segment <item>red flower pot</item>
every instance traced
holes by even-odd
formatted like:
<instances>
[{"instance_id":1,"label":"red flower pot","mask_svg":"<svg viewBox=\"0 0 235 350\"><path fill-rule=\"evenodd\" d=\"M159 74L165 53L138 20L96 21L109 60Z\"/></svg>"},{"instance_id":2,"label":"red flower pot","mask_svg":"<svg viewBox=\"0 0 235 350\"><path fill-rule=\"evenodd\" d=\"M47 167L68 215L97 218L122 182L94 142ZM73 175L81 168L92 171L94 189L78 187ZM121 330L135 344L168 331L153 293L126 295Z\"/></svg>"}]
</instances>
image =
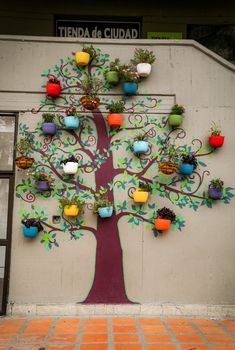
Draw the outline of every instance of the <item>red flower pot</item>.
<instances>
[{"instance_id":1,"label":"red flower pot","mask_svg":"<svg viewBox=\"0 0 235 350\"><path fill-rule=\"evenodd\" d=\"M59 97L61 92L61 85L59 84L52 83L48 82L46 88L47 95L56 98L54 97Z\"/></svg>"},{"instance_id":2,"label":"red flower pot","mask_svg":"<svg viewBox=\"0 0 235 350\"><path fill-rule=\"evenodd\" d=\"M123 118L121 114L113 113L114 114L109 114L108 117L108 122L109 126L113 127L117 127L121 126L122 122L122 118Z\"/></svg>"},{"instance_id":3,"label":"red flower pot","mask_svg":"<svg viewBox=\"0 0 235 350\"><path fill-rule=\"evenodd\" d=\"M216 148L222 147L224 142L224 136L210 136L209 139L209 143L211 147Z\"/></svg>"},{"instance_id":4,"label":"red flower pot","mask_svg":"<svg viewBox=\"0 0 235 350\"><path fill-rule=\"evenodd\" d=\"M157 230L164 231L169 230L171 225L171 220L165 219L163 219L159 217L159 219L158 217L155 221L155 227Z\"/></svg>"}]
</instances>

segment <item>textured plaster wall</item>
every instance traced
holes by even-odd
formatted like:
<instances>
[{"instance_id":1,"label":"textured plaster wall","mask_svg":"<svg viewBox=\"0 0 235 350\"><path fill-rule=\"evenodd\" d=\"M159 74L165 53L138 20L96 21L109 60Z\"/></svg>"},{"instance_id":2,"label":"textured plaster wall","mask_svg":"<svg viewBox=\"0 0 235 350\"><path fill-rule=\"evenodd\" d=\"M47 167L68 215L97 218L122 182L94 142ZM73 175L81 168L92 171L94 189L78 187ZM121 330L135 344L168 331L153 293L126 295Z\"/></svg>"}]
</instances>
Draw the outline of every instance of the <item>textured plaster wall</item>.
<instances>
[{"instance_id":1,"label":"textured plaster wall","mask_svg":"<svg viewBox=\"0 0 235 350\"><path fill-rule=\"evenodd\" d=\"M123 262L126 291L130 300L142 303L152 303L169 302L190 304L234 304L235 287L234 276L234 248L235 244L234 227L234 200L228 205L218 202L211 210L204 205L196 212L191 209L175 207L175 211L185 217L186 225L182 232L176 231L166 233L159 238L155 238L150 230L146 230L144 224L132 229L124 216L119 223L120 240L123 251ZM174 42L164 43L156 41L151 46L157 57L152 74L140 88L140 93L147 95L161 94L175 97L178 104L183 104L186 109L184 127L187 131L185 143L197 137L206 142L210 124L212 120L220 123L226 138L224 148L204 159L211 174L205 180L206 185L212 177L221 177L227 186L235 187L234 151L235 147L235 101L234 97L235 81L234 68L197 47L183 42ZM87 295L93 279L95 258L96 242L91 233L86 232L82 238L76 241L71 241L64 237L59 238L61 242L60 248L47 252L39 242L39 238L31 243L22 238L18 211L23 202L16 198L14 206L14 214L9 301L17 303L70 303L81 302ZM40 87L45 78L41 77L41 72L81 47L74 41L42 41L14 41L2 39L0 43L0 111L20 111L19 122L27 123L31 131L40 119L40 114L35 116L30 113L31 109L38 106L45 93ZM129 61L136 46L148 48L149 42L100 42L94 44L104 52L110 54L112 58L119 57L123 61ZM58 212L56 205L50 198L47 205L51 214ZM150 203L157 201L164 205L169 205L169 201L155 196ZM88 213L87 218L95 225L95 217ZM173 99L162 113L167 113L174 101ZM16 179L20 180L23 172L16 172ZM45 198L41 205L45 206Z\"/></svg>"}]
</instances>

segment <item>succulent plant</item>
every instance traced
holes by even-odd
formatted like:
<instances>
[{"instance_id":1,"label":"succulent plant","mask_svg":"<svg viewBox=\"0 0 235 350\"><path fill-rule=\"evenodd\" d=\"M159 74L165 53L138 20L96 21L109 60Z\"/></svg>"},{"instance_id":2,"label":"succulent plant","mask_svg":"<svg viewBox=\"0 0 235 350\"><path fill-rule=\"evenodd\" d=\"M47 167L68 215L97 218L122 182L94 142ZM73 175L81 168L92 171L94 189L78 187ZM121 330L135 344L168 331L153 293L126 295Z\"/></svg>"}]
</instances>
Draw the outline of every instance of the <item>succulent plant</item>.
<instances>
[{"instance_id":1,"label":"succulent plant","mask_svg":"<svg viewBox=\"0 0 235 350\"><path fill-rule=\"evenodd\" d=\"M42 117L45 123L52 123L54 121L55 115L53 114L48 113L44 113L43 112Z\"/></svg>"},{"instance_id":2,"label":"succulent plant","mask_svg":"<svg viewBox=\"0 0 235 350\"><path fill-rule=\"evenodd\" d=\"M214 188L220 190L222 190L224 186L224 182L219 178L215 178L210 181L210 185Z\"/></svg>"},{"instance_id":3,"label":"succulent plant","mask_svg":"<svg viewBox=\"0 0 235 350\"><path fill-rule=\"evenodd\" d=\"M183 154L181 157L182 163L185 163L193 165L193 166L195 170L198 164L198 162L194 154Z\"/></svg>"},{"instance_id":4,"label":"succulent plant","mask_svg":"<svg viewBox=\"0 0 235 350\"><path fill-rule=\"evenodd\" d=\"M185 112L185 108L184 107L177 104L176 104L172 107L171 112L171 114L181 115Z\"/></svg>"},{"instance_id":5,"label":"succulent plant","mask_svg":"<svg viewBox=\"0 0 235 350\"><path fill-rule=\"evenodd\" d=\"M168 208L164 207L162 208L157 210L157 214L159 218L160 216L162 219L166 219L171 221L172 223L175 220L176 216L174 212Z\"/></svg>"},{"instance_id":6,"label":"succulent plant","mask_svg":"<svg viewBox=\"0 0 235 350\"><path fill-rule=\"evenodd\" d=\"M146 50L140 48L136 48L134 53L134 57L131 61L132 64L135 65L139 64L140 63L146 63L153 64L155 62L156 58L153 52L154 51Z\"/></svg>"},{"instance_id":7,"label":"succulent plant","mask_svg":"<svg viewBox=\"0 0 235 350\"><path fill-rule=\"evenodd\" d=\"M209 131L210 131L211 136L220 136L221 134L221 129L218 125L217 126L215 122L212 122L212 125Z\"/></svg>"},{"instance_id":8,"label":"succulent plant","mask_svg":"<svg viewBox=\"0 0 235 350\"><path fill-rule=\"evenodd\" d=\"M67 159L63 160L60 161L60 164L64 164L64 165L69 162L79 163L77 162L79 162L78 159L76 159L74 155L70 155Z\"/></svg>"},{"instance_id":9,"label":"succulent plant","mask_svg":"<svg viewBox=\"0 0 235 350\"><path fill-rule=\"evenodd\" d=\"M111 103L110 104L106 106L106 108L109 112L110 113L122 113L124 111L125 107L125 103L121 100L117 101L111 101Z\"/></svg>"}]
</instances>

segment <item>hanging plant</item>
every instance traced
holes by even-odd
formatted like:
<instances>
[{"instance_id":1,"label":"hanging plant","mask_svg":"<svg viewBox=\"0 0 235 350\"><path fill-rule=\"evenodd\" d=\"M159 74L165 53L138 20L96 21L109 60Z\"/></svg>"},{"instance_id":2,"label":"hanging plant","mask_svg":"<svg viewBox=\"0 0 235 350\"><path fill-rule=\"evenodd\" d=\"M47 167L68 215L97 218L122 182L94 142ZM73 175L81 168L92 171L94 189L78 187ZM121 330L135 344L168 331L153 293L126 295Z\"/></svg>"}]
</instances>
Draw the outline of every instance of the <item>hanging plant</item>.
<instances>
[{"instance_id":1,"label":"hanging plant","mask_svg":"<svg viewBox=\"0 0 235 350\"><path fill-rule=\"evenodd\" d=\"M135 66L136 66L137 73L138 73L140 77L146 77L150 75L151 71L151 65L155 62L156 58L153 52L153 51L141 49L142 48L136 48L134 53L134 57L131 61L131 63Z\"/></svg>"},{"instance_id":2,"label":"hanging plant","mask_svg":"<svg viewBox=\"0 0 235 350\"><path fill-rule=\"evenodd\" d=\"M123 80L122 88L125 95L131 96L136 94L138 89L138 83L140 79L140 77L136 70L136 67L135 67L131 65L124 65L120 71L122 82Z\"/></svg>"},{"instance_id":3,"label":"hanging plant","mask_svg":"<svg viewBox=\"0 0 235 350\"><path fill-rule=\"evenodd\" d=\"M125 105L123 101L121 100L119 101L111 101L111 102L107 107L106 105L106 110L108 110L110 114L109 113L107 117L108 119L108 123L110 127L112 127L116 128L121 126L123 118L122 114L125 108Z\"/></svg>"},{"instance_id":4,"label":"hanging plant","mask_svg":"<svg viewBox=\"0 0 235 350\"><path fill-rule=\"evenodd\" d=\"M34 218L27 218L29 219L24 219L20 222L23 224L23 233L24 237L31 238L33 238L37 236L38 232L42 231L43 229L42 225L40 221L40 219Z\"/></svg>"},{"instance_id":5,"label":"hanging plant","mask_svg":"<svg viewBox=\"0 0 235 350\"><path fill-rule=\"evenodd\" d=\"M179 167L179 172L184 175L191 175L193 171L197 168L198 162L194 154L183 154L181 157L181 163Z\"/></svg>"},{"instance_id":6,"label":"hanging plant","mask_svg":"<svg viewBox=\"0 0 235 350\"><path fill-rule=\"evenodd\" d=\"M39 191L46 191L50 189L55 185L55 177L44 171L32 171L34 172L29 172L28 175L33 178L36 184L36 189Z\"/></svg>"},{"instance_id":7,"label":"hanging plant","mask_svg":"<svg viewBox=\"0 0 235 350\"><path fill-rule=\"evenodd\" d=\"M65 174L69 174L72 175L76 174L76 173L78 169L78 161L74 156L73 154L66 159L61 161L60 164L64 165L63 166L63 170Z\"/></svg>"},{"instance_id":8,"label":"hanging plant","mask_svg":"<svg viewBox=\"0 0 235 350\"><path fill-rule=\"evenodd\" d=\"M54 122L55 115L53 114L47 113L43 113L42 116L43 120L42 127L42 131L47 135L55 135L56 133L57 126L56 125Z\"/></svg>"},{"instance_id":9,"label":"hanging plant","mask_svg":"<svg viewBox=\"0 0 235 350\"><path fill-rule=\"evenodd\" d=\"M133 148L134 153L139 154L143 154L147 152L148 150L148 146L149 146L147 133L141 133L137 135L136 135L134 139Z\"/></svg>"},{"instance_id":10,"label":"hanging plant","mask_svg":"<svg viewBox=\"0 0 235 350\"><path fill-rule=\"evenodd\" d=\"M64 118L64 123L66 128L71 129L76 129L78 128L80 124L80 120L78 116L78 114L75 107L73 106L72 106L66 110L66 116Z\"/></svg>"},{"instance_id":11,"label":"hanging plant","mask_svg":"<svg viewBox=\"0 0 235 350\"><path fill-rule=\"evenodd\" d=\"M120 73L123 67L120 62L120 59L116 58L113 62L110 62L109 67L105 75L107 82L111 85L116 85L119 83L120 79Z\"/></svg>"},{"instance_id":12,"label":"hanging plant","mask_svg":"<svg viewBox=\"0 0 235 350\"><path fill-rule=\"evenodd\" d=\"M214 200L221 199L223 195L224 182L219 178L215 178L213 179L212 179L209 185L208 192L208 196L212 199L216 199Z\"/></svg>"},{"instance_id":13,"label":"hanging plant","mask_svg":"<svg viewBox=\"0 0 235 350\"><path fill-rule=\"evenodd\" d=\"M93 209L93 213L98 214L102 218L107 218L112 216L113 212L113 203L108 200L108 198L102 197L100 198L99 198L95 201Z\"/></svg>"},{"instance_id":14,"label":"hanging plant","mask_svg":"<svg viewBox=\"0 0 235 350\"><path fill-rule=\"evenodd\" d=\"M85 202L78 196L75 195L70 199L66 197L61 198L59 201L63 209L64 213L66 216L75 217L80 213L83 213L84 209Z\"/></svg>"},{"instance_id":15,"label":"hanging plant","mask_svg":"<svg viewBox=\"0 0 235 350\"><path fill-rule=\"evenodd\" d=\"M100 80L95 77L89 76L88 76L82 80L81 85L81 89L85 95L80 100L81 103L83 107L89 110L93 110L97 108L100 104L100 100L97 96L99 91L103 89L103 84Z\"/></svg>"},{"instance_id":16,"label":"hanging plant","mask_svg":"<svg viewBox=\"0 0 235 350\"><path fill-rule=\"evenodd\" d=\"M93 45L84 45L82 51L76 52L75 57L76 62L78 66L85 66L89 64L92 59L97 55L95 48L94 49Z\"/></svg>"},{"instance_id":17,"label":"hanging plant","mask_svg":"<svg viewBox=\"0 0 235 350\"><path fill-rule=\"evenodd\" d=\"M177 147L173 144L169 142L169 140L164 143L161 156L161 160L159 163L159 171L167 175L171 175L171 174L175 173L178 168L178 163L180 154L179 149L178 147Z\"/></svg>"},{"instance_id":18,"label":"hanging plant","mask_svg":"<svg viewBox=\"0 0 235 350\"><path fill-rule=\"evenodd\" d=\"M146 203L149 197L150 191L151 193L152 188L151 184L147 182L139 182L139 186L135 192L134 191L133 196L134 202L139 203Z\"/></svg>"},{"instance_id":19,"label":"hanging plant","mask_svg":"<svg viewBox=\"0 0 235 350\"><path fill-rule=\"evenodd\" d=\"M168 122L171 127L178 127L182 124L183 118L183 113L185 112L185 108L184 107L177 104L172 107L171 112L168 119Z\"/></svg>"},{"instance_id":20,"label":"hanging plant","mask_svg":"<svg viewBox=\"0 0 235 350\"><path fill-rule=\"evenodd\" d=\"M34 158L27 157L31 149L32 143L32 137L29 135L25 136L27 137L22 138L16 143L15 148L18 153L20 153L20 156L16 158L16 166L22 169L26 169L31 168L34 162Z\"/></svg>"},{"instance_id":21,"label":"hanging plant","mask_svg":"<svg viewBox=\"0 0 235 350\"><path fill-rule=\"evenodd\" d=\"M216 148L222 147L224 143L224 139L225 137L221 135L221 130L219 126L214 123L216 122L212 122L212 127L211 125L210 132L211 136L209 138L209 143L211 147Z\"/></svg>"},{"instance_id":22,"label":"hanging plant","mask_svg":"<svg viewBox=\"0 0 235 350\"><path fill-rule=\"evenodd\" d=\"M168 208L164 207L162 208L157 210L157 219L155 219L155 228L160 231L165 231L170 229L171 224L176 218L176 216L174 212Z\"/></svg>"},{"instance_id":23,"label":"hanging plant","mask_svg":"<svg viewBox=\"0 0 235 350\"><path fill-rule=\"evenodd\" d=\"M50 77L47 83L46 88L47 95L51 97L56 98L60 96L61 90L61 84L59 79L53 76L54 77Z\"/></svg>"}]
</instances>

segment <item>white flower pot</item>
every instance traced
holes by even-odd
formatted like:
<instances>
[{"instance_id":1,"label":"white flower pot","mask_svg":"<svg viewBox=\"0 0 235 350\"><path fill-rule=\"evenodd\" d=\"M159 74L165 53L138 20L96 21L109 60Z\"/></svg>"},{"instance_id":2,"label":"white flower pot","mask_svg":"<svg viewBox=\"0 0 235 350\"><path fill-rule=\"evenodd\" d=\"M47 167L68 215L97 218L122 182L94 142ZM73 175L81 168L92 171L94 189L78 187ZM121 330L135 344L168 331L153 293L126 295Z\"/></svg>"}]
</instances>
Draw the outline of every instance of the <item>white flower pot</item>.
<instances>
[{"instance_id":1,"label":"white flower pot","mask_svg":"<svg viewBox=\"0 0 235 350\"><path fill-rule=\"evenodd\" d=\"M138 73L141 77L146 77L150 75L151 71L151 65L148 63L139 63L136 68Z\"/></svg>"},{"instance_id":2,"label":"white flower pot","mask_svg":"<svg viewBox=\"0 0 235 350\"><path fill-rule=\"evenodd\" d=\"M63 169L65 174L76 174L76 173L78 169L78 163L72 162L68 162L65 164L63 164Z\"/></svg>"}]
</instances>

